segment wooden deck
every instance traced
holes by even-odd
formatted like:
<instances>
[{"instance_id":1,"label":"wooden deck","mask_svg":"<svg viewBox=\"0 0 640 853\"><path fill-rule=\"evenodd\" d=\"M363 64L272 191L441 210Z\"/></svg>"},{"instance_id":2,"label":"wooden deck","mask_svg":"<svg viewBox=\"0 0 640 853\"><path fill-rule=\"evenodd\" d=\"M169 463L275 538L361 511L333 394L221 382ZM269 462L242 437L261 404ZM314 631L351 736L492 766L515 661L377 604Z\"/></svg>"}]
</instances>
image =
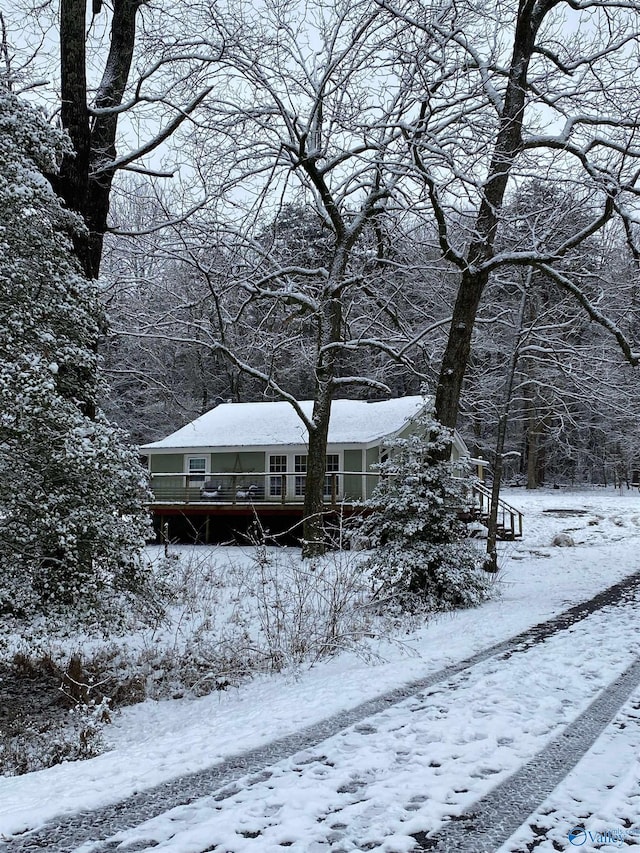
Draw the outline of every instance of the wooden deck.
<instances>
[{"instance_id":1,"label":"wooden deck","mask_svg":"<svg viewBox=\"0 0 640 853\"><path fill-rule=\"evenodd\" d=\"M304 495L295 495L295 475L283 475L278 494L265 496L265 485L270 486L269 475L262 474L251 479L244 475L217 475L218 480L196 485L175 485L162 478L170 476L188 482L188 474L159 475L160 485L152 483L154 498L150 505L154 528L158 541L174 541L208 543L232 541L252 541L259 529L285 544L297 544L302 534ZM328 525L334 524L337 530L343 518L366 511L360 498L346 497L341 492L344 476L364 477L373 475L361 472L335 472L326 476L330 479L330 494L325 494L324 508ZM509 540L521 538L523 530L523 514L501 499L498 514L498 539ZM481 483L473 486L470 510L460 511L463 520L487 522L491 507L491 494Z\"/></svg>"},{"instance_id":2,"label":"wooden deck","mask_svg":"<svg viewBox=\"0 0 640 853\"><path fill-rule=\"evenodd\" d=\"M151 506L154 528L159 539L173 539L208 543L233 540L246 541L258 527L288 543L300 540L304 503L304 476L299 474L275 474L268 472L234 473L213 472L198 480L187 473L167 474L152 474L151 484L154 497ZM361 507L360 496L344 497L344 485L346 477L357 477L364 494L367 490L366 479L369 473L340 471L326 473L325 506L329 524L333 519L337 525L340 516L349 515Z\"/></svg>"}]
</instances>

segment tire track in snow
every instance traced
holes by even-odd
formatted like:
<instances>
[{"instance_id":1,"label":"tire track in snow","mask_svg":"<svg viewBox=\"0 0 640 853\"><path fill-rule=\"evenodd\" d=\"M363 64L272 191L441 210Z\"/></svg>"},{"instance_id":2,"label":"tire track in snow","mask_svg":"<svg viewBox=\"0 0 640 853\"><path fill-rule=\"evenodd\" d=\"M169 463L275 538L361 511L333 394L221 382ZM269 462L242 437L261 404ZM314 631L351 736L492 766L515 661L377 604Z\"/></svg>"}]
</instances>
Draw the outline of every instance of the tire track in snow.
<instances>
[{"instance_id":1,"label":"tire track in snow","mask_svg":"<svg viewBox=\"0 0 640 853\"><path fill-rule=\"evenodd\" d=\"M565 730L515 773L474 804L472 808L430 837L425 832L412 835L420 845L419 850L437 853L494 853L529 817L564 779L592 746L640 684L640 658L636 658L633 663L604 690L592 702Z\"/></svg>"},{"instance_id":2,"label":"tire track in snow","mask_svg":"<svg viewBox=\"0 0 640 853\"><path fill-rule=\"evenodd\" d=\"M420 692L447 680L495 656L506 658L516 653L523 653L606 606L625 604L640 587L639 571L581 603L508 639L492 645L463 660L346 710L257 748L230 757L205 770L165 782L155 787L103 808L70 816L63 816L39 829L0 841L0 852L52 850L58 853L70 853L82 846L93 853L115 849L112 841L99 841L180 805L186 805L234 782L249 774L259 773L269 766L290 757L303 750L311 749L328 738Z\"/></svg>"}]
</instances>

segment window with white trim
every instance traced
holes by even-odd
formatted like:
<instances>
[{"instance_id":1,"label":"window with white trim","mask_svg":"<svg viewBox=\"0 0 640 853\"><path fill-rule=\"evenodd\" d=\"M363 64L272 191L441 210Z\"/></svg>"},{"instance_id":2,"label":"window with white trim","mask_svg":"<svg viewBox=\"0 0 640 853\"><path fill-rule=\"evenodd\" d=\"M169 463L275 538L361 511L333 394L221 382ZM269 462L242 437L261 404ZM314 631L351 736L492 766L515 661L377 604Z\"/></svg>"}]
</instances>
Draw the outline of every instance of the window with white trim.
<instances>
[{"instance_id":1,"label":"window with white trim","mask_svg":"<svg viewBox=\"0 0 640 853\"><path fill-rule=\"evenodd\" d=\"M187 457L187 469L188 473L187 482L187 487L200 487L204 484L207 471L207 458L202 456L194 456L192 457Z\"/></svg>"},{"instance_id":2,"label":"window with white trim","mask_svg":"<svg viewBox=\"0 0 640 853\"><path fill-rule=\"evenodd\" d=\"M280 476L269 476L269 496L274 497L283 496L286 492L286 477L281 476L287 472L287 455L269 455L269 471L271 475L279 474Z\"/></svg>"},{"instance_id":3,"label":"window with white trim","mask_svg":"<svg viewBox=\"0 0 640 853\"><path fill-rule=\"evenodd\" d=\"M300 455L296 454L294 457L294 470L295 474L294 483L294 493L296 497L304 496L306 488L307 455Z\"/></svg>"},{"instance_id":4,"label":"window with white trim","mask_svg":"<svg viewBox=\"0 0 640 853\"><path fill-rule=\"evenodd\" d=\"M339 465L339 454L327 454L326 459L326 468L327 476L325 476L324 491L324 496L329 497L336 496L339 492L339 476L331 476L331 472L337 472L340 470Z\"/></svg>"}]
</instances>

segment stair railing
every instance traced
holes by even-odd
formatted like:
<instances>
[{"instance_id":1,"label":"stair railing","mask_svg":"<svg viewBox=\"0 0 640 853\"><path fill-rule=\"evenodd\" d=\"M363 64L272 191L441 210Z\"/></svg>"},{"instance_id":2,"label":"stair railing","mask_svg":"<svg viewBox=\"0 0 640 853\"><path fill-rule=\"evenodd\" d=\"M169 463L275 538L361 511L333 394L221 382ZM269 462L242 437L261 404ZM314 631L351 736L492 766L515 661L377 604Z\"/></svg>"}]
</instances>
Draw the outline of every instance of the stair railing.
<instances>
[{"instance_id":1,"label":"stair railing","mask_svg":"<svg viewBox=\"0 0 640 853\"><path fill-rule=\"evenodd\" d=\"M521 538L523 531L523 513L501 498L498 498L498 528L502 535L497 538ZM491 491L478 481L472 488L472 497L479 517L484 520L488 519L491 511Z\"/></svg>"}]
</instances>

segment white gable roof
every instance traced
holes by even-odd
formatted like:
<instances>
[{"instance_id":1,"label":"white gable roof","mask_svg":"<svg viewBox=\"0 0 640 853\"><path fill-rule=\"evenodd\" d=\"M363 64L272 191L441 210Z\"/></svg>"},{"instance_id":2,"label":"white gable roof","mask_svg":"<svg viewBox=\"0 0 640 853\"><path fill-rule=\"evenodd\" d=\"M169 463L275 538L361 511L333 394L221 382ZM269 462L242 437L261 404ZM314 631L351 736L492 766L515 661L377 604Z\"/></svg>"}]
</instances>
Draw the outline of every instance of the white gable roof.
<instances>
[{"instance_id":1,"label":"white gable roof","mask_svg":"<svg viewBox=\"0 0 640 853\"><path fill-rule=\"evenodd\" d=\"M221 404L165 438L143 446L141 450L290 445L305 445L307 441L307 430L291 405L286 402L258 402ZM399 431L420 411L424 404L423 396L418 395L383 401L334 400L332 404L328 440L332 444L364 444L376 441ZM301 401L299 405L310 419L313 407L312 401Z\"/></svg>"}]
</instances>

